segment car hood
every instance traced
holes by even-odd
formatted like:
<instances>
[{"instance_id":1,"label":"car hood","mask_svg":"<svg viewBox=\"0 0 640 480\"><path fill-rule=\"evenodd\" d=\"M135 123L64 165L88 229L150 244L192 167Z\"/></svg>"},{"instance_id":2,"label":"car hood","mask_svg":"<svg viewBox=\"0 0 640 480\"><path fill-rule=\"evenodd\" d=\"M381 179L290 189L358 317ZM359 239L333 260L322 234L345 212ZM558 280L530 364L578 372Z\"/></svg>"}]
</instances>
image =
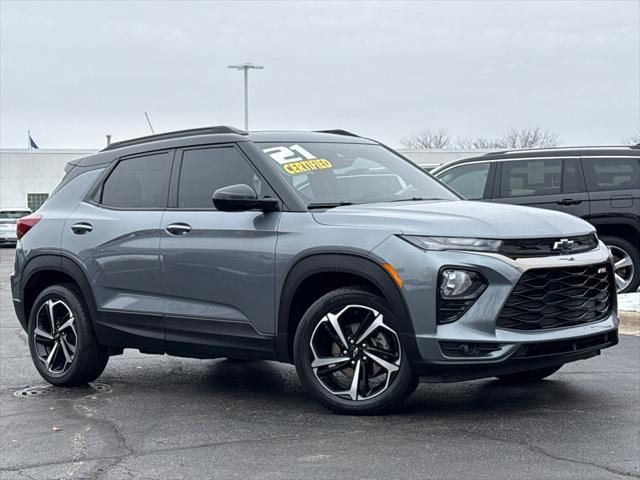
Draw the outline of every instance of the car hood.
<instances>
[{"instance_id":1,"label":"car hood","mask_svg":"<svg viewBox=\"0 0 640 480\"><path fill-rule=\"evenodd\" d=\"M312 214L318 223L326 225L389 229L404 234L505 239L568 236L587 234L595 230L590 224L576 217L555 211L503 204L458 200L454 201L429 201L368 204L338 207L324 211L317 211Z\"/></svg>"}]
</instances>

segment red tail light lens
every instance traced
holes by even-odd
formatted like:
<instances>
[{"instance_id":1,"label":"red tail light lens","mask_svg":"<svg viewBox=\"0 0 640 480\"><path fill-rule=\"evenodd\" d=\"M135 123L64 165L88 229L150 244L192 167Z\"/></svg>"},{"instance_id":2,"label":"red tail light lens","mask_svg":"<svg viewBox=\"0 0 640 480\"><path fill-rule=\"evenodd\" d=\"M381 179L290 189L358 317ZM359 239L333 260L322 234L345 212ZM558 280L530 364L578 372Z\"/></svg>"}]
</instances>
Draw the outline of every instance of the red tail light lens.
<instances>
[{"instance_id":1,"label":"red tail light lens","mask_svg":"<svg viewBox=\"0 0 640 480\"><path fill-rule=\"evenodd\" d=\"M35 213L21 218L17 220L16 227L16 235L19 240L34 226L42 219L42 215Z\"/></svg>"}]
</instances>

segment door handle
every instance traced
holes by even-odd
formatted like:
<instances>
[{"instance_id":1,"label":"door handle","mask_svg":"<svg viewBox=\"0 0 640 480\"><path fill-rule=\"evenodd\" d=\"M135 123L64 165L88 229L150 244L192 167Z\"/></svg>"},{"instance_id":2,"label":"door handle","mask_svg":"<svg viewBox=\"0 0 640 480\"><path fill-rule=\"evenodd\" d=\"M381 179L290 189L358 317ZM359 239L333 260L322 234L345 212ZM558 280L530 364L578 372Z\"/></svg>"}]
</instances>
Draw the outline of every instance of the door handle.
<instances>
[{"instance_id":1,"label":"door handle","mask_svg":"<svg viewBox=\"0 0 640 480\"><path fill-rule=\"evenodd\" d=\"M577 200L569 198L559 201L555 203L559 204L558 205L568 206L573 205L577 205L583 202L581 201L583 200Z\"/></svg>"},{"instance_id":2,"label":"door handle","mask_svg":"<svg viewBox=\"0 0 640 480\"><path fill-rule=\"evenodd\" d=\"M80 222L71 226L71 229L73 233L78 234L84 234L88 233L92 231L93 227L92 225L86 222Z\"/></svg>"},{"instance_id":3,"label":"door handle","mask_svg":"<svg viewBox=\"0 0 640 480\"><path fill-rule=\"evenodd\" d=\"M169 234L174 235L184 235L188 234L191 230L191 226L185 223L175 223L167 226L165 229Z\"/></svg>"}]
</instances>

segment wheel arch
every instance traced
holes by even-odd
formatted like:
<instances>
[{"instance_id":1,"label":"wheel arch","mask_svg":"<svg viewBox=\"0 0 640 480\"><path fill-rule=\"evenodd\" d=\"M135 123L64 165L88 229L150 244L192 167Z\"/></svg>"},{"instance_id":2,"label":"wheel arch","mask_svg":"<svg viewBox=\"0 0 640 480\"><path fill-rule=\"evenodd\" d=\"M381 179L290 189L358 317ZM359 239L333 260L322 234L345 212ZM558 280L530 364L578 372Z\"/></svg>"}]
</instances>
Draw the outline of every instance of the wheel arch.
<instances>
[{"instance_id":1,"label":"wheel arch","mask_svg":"<svg viewBox=\"0 0 640 480\"><path fill-rule=\"evenodd\" d=\"M74 259L61 255L43 254L35 257L27 262L21 275L22 279L20 288L22 299L22 305L24 321L23 328L27 327L31 309L36 298L43 289L51 285L65 283L73 283L78 287L91 313L91 321L95 320L96 306L89 282L84 272Z\"/></svg>"},{"instance_id":2,"label":"wheel arch","mask_svg":"<svg viewBox=\"0 0 640 480\"><path fill-rule=\"evenodd\" d=\"M332 290L349 285L360 285L372 289L386 300L394 312L398 323L398 334L405 338L406 347L410 356L417 354L413 328L408 309L401 291L388 272L379 264L369 257L352 253L314 253L299 259L290 269L285 279L278 304L276 336L276 349L278 360L290 363L293 361L292 353L293 337L303 313L313 301ZM339 279L334 283L330 280ZM328 284L322 281L328 279ZM321 286L315 291L315 286Z\"/></svg>"},{"instance_id":3,"label":"wheel arch","mask_svg":"<svg viewBox=\"0 0 640 480\"><path fill-rule=\"evenodd\" d=\"M593 225L600 236L615 236L626 240L633 244L640 250L640 221L631 218L621 217L609 218L591 218L587 220Z\"/></svg>"}]
</instances>

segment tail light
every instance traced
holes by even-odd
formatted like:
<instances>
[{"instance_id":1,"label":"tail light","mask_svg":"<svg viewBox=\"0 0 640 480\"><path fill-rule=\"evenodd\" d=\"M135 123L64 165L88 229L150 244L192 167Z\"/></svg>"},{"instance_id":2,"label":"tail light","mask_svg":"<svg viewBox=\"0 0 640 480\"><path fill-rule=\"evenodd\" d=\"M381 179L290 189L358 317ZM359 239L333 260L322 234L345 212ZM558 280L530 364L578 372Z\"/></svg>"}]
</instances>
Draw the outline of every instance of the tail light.
<instances>
[{"instance_id":1,"label":"tail light","mask_svg":"<svg viewBox=\"0 0 640 480\"><path fill-rule=\"evenodd\" d=\"M18 239L21 239L24 235L42 219L42 215L35 213L18 219L16 225L16 235Z\"/></svg>"}]
</instances>

